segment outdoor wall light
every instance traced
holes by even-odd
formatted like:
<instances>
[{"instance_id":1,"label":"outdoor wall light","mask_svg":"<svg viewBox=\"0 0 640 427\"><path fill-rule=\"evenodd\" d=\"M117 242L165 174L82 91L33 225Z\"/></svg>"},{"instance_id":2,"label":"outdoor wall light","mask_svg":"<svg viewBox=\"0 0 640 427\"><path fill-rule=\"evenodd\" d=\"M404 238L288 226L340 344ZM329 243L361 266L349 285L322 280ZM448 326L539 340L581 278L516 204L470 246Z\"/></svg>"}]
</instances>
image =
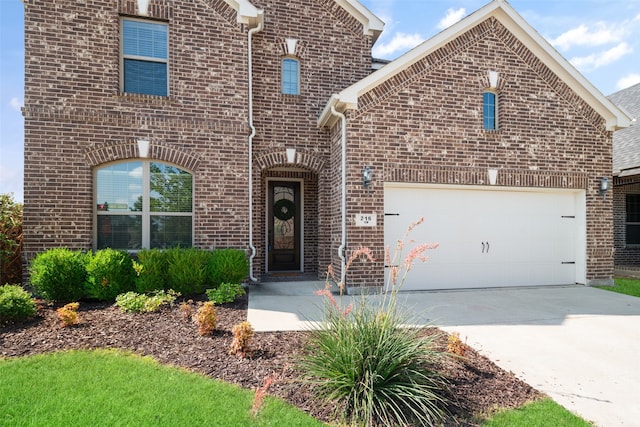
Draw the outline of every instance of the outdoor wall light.
<instances>
[{"instance_id":1,"label":"outdoor wall light","mask_svg":"<svg viewBox=\"0 0 640 427\"><path fill-rule=\"evenodd\" d=\"M368 189L372 181L373 176L373 172L369 166L365 166L364 170L363 171L363 183L364 187Z\"/></svg>"},{"instance_id":2,"label":"outdoor wall light","mask_svg":"<svg viewBox=\"0 0 640 427\"><path fill-rule=\"evenodd\" d=\"M600 182L599 191L600 194L604 196L603 197L606 201L606 194L609 189L609 180L607 177L603 177Z\"/></svg>"}]
</instances>

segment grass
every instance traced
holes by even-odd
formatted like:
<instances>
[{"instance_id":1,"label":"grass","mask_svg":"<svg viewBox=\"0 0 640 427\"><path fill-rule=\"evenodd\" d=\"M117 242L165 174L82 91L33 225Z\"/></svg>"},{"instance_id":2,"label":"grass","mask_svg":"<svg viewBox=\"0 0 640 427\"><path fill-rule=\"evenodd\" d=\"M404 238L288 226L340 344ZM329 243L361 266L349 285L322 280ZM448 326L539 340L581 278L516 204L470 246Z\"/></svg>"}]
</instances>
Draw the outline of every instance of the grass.
<instances>
[{"instance_id":1,"label":"grass","mask_svg":"<svg viewBox=\"0 0 640 427\"><path fill-rule=\"evenodd\" d=\"M640 297L640 279L622 278L617 278L614 280L615 286L603 286L598 288L631 296Z\"/></svg>"},{"instance_id":2,"label":"grass","mask_svg":"<svg viewBox=\"0 0 640 427\"><path fill-rule=\"evenodd\" d=\"M113 350L65 351L12 359L0 359L0 426L58 426L63 425L86 426L118 425L123 426L188 426L198 425L227 426L321 426L319 421L279 399L266 397L257 416L252 415L253 392L177 368L164 366L150 358Z\"/></svg>"},{"instance_id":3,"label":"grass","mask_svg":"<svg viewBox=\"0 0 640 427\"><path fill-rule=\"evenodd\" d=\"M575 427L592 427L592 424L573 414L549 398L525 404L521 407L511 410L500 411L481 426L485 427L545 427L552 426Z\"/></svg>"}]
</instances>

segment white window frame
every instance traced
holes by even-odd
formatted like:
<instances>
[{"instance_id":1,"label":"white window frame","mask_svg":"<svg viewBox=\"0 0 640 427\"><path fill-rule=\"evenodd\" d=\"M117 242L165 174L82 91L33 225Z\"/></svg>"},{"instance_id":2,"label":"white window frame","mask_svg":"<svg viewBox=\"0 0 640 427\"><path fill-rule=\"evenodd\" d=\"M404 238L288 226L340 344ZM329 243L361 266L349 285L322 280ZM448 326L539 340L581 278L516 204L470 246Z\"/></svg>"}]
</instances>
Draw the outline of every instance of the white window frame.
<instances>
[{"instance_id":1,"label":"white window frame","mask_svg":"<svg viewBox=\"0 0 640 427\"><path fill-rule=\"evenodd\" d=\"M138 250L149 249L151 241L151 216L183 216L192 218L191 225L191 248L194 244L195 226L195 214L194 210L195 204L195 174L191 171L171 163L152 159L134 159L136 158L103 164L94 169L93 178L94 200L93 207L94 211L93 218L93 243L93 247L96 251L98 242L98 216L141 216L142 222L142 228L141 245L140 249L125 249L132 253L138 252ZM99 203L97 191L98 184L97 175L99 170L120 163L134 163L132 162L142 163L142 211L131 211L127 212L117 211L98 211L97 207ZM191 174L192 182L191 212L156 212L150 210L150 167L151 163L155 163L172 166L178 168Z\"/></svg>"},{"instance_id":2,"label":"white window frame","mask_svg":"<svg viewBox=\"0 0 640 427\"><path fill-rule=\"evenodd\" d=\"M120 28L120 47L120 93L126 93L137 94L149 96L159 96L168 97L170 94L170 71L169 67L170 49L170 29L168 23L164 22L147 19L143 19L128 17L121 17L119 22ZM124 50L124 43L125 39L124 32L124 21L135 21L167 26L167 58L161 58L133 55L125 55ZM124 65L125 59L137 60L151 62L164 63L166 67L166 72L167 76L166 83L166 95L154 95L142 94L135 92L125 92L125 69Z\"/></svg>"}]
</instances>

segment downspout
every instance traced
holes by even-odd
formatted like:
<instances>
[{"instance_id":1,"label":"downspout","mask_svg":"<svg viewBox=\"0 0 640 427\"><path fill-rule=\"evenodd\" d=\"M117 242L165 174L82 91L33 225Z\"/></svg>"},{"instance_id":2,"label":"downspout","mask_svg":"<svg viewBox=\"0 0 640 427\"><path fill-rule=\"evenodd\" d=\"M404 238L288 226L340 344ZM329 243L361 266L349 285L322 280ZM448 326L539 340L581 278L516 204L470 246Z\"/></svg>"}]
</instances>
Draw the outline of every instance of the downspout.
<instances>
[{"instance_id":1,"label":"downspout","mask_svg":"<svg viewBox=\"0 0 640 427\"><path fill-rule=\"evenodd\" d=\"M253 282L258 282L253 273L253 261L256 255L256 249L253 243L253 139L256 134L256 130L253 121L253 88L252 65L252 35L263 30L263 25L262 20L259 20L258 25L248 31L248 120L248 124L251 131L248 137L248 174L249 186L248 184L249 200L248 204L249 212L249 246L251 253L249 259L249 279Z\"/></svg>"},{"instance_id":2,"label":"downspout","mask_svg":"<svg viewBox=\"0 0 640 427\"><path fill-rule=\"evenodd\" d=\"M347 137L346 128L346 116L342 113L338 112L332 104L331 109L331 114L337 117L341 120L341 141L342 147L341 170L341 192L341 244L338 249L338 255L341 261L341 276L340 283L342 287L346 286L346 258L344 253L346 245L346 153L346 141Z\"/></svg>"}]
</instances>

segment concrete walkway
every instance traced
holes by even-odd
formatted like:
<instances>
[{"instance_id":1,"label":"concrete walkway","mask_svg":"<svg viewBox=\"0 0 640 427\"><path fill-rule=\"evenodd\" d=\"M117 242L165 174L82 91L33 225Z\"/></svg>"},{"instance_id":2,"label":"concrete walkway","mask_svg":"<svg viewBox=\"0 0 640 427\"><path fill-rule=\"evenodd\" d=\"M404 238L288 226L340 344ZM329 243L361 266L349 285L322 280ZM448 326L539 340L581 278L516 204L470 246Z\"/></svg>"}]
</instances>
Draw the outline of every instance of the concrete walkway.
<instances>
[{"instance_id":1,"label":"concrete walkway","mask_svg":"<svg viewBox=\"0 0 640 427\"><path fill-rule=\"evenodd\" d=\"M449 332L458 332L467 343L491 359L502 368L515 374L530 385L547 394L563 406L602 427L623 426L640 426L640 299L597 289L580 286L560 287L491 289L454 291L414 292L401 293L400 298L419 323L436 325ZM289 282L250 285L248 319L257 331L305 330L314 326L321 318L322 298L312 292L325 286L323 282ZM344 296L341 302L345 305L360 297ZM370 297L374 304L377 297Z\"/></svg>"}]
</instances>

